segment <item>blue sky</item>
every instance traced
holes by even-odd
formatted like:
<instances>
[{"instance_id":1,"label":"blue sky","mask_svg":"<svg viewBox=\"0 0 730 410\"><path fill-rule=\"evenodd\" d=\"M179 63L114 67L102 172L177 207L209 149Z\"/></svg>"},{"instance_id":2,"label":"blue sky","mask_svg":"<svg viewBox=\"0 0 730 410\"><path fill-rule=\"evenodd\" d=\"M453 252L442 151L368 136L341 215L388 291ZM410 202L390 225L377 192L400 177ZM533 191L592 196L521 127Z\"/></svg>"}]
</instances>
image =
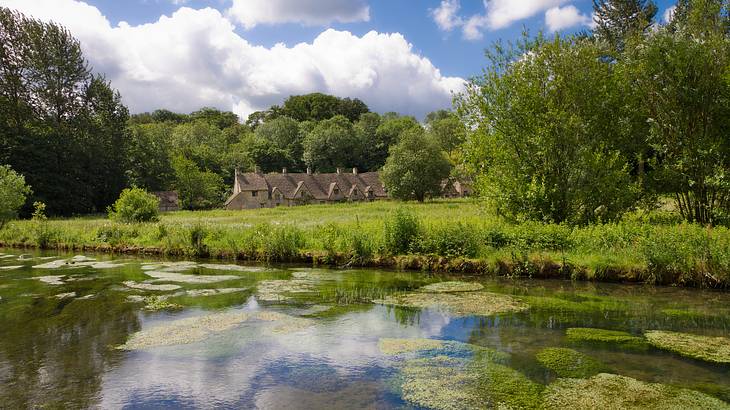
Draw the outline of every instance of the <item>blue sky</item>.
<instances>
[{"instance_id":1,"label":"blue sky","mask_svg":"<svg viewBox=\"0 0 730 410\"><path fill-rule=\"evenodd\" d=\"M587 29L591 21L592 2L587 0L426 0L32 0L0 0L1 4L45 20L54 20L67 26L81 41L85 54L97 71L105 72L133 112L162 108L190 111L205 105L233 111L244 117L250 112L283 101L288 95L316 91L361 98L376 111L396 111L421 117L428 111L449 106L452 94L459 91L464 79L480 73L486 62L483 56L484 49L497 39L514 40L525 27L531 32L559 30L566 33ZM658 1L660 20L673 1Z\"/></svg>"}]
</instances>

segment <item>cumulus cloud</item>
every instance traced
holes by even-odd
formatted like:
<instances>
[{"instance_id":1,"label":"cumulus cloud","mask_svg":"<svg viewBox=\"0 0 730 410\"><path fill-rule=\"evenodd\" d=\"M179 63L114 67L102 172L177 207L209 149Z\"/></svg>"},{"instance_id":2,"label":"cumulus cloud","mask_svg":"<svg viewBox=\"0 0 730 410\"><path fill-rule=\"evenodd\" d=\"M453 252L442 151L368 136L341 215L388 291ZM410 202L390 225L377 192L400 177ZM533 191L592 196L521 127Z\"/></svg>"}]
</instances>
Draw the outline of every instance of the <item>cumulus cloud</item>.
<instances>
[{"instance_id":1,"label":"cumulus cloud","mask_svg":"<svg viewBox=\"0 0 730 410\"><path fill-rule=\"evenodd\" d=\"M592 16L584 15L573 5L562 7L555 7L546 11L545 16L545 24L549 31L558 31L578 26L592 26L594 22Z\"/></svg>"},{"instance_id":2,"label":"cumulus cloud","mask_svg":"<svg viewBox=\"0 0 730 410\"><path fill-rule=\"evenodd\" d=\"M443 0L438 8L431 10L430 13L433 19L441 30L446 31L450 31L454 28L464 24L458 14L460 7L459 0Z\"/></svg>"},{"instance_id":3,"label":"cumulus cloud","mask_svg":"<svg viewBox=\"0 0 730 410\"><path fill-rule=\"evenodd\" d=\"M227 13L233 21L242 24L247 30L261 24L299 23L306 25L324 25L334 22L348 23L352 22L369 21L369 7L366 0L233 0L233 4Z\"/></svg>"},{"instance_id":4,"label":"cumulus cloud","mask_svg":"<svg viewBox=\"0 0 730 410\"><path fill-rule=\"evenodd\" d=\"M445 76L426 58L415 53L405 38L399 33L388 34L372 31L360 37L347 32L330 29L321 33L310 43L301 43L290 47L280 43L270 48L252 44L236 33L234 25L216 9L208 8L198 10L184 7L169 16L161 16L156 22L133 26L123 22L115 27L94 7L77 0L0 0L1 4L44 20L53 20L68 27L81 42L84 53L97 72L103 72L121 92L132 113L164 108L187 113L206 105L235 112L244 118L251 112L279 104L288 96L311 92L323 92L345 97L360 98L376 111L396 111L421 117L429 111L450 106L452 91L460 91L464 85L464 79Z\"/></svg>"},{"instance_id":5,"label":"cumulus cloud","mask_svg":"<svg viewBox=\"0 0 730 410\"><path fill-rule=\"evenodd\" d=\"M667 8L663 14L663 19L665 23L669 23L673 20L674 14L676 10L676 5L675 5L668 8Z\"/></svg>"},{"instance_id":6,"label":"cumulus cloud","mask_svg":"<svg viewBox=\"0 0 730 410\"><path fill-rule=\"evenodd\" d=\"M431 13L434 20L440 29L448 31L457 26L461 26L464 38L470 40L477 40L483 38L483 31L488 30L492 31L506 28L517 22L534 16L546 10L555 8L569 1L565 0L484 0L484 13L475 14L468 17L462 17L457 14L460 7L459 0L443 0L440 6Z\"/></svg>"}]
</instances>

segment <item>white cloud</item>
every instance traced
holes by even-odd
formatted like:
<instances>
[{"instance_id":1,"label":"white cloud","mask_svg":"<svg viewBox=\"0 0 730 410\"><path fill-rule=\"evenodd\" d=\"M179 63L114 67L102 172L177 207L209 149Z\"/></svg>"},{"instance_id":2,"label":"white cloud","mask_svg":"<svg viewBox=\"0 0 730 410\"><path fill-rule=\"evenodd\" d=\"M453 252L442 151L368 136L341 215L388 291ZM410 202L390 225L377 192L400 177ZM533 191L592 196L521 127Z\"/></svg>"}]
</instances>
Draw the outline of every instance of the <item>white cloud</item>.
<instances>
[{"instance_id":1,"label":"white cloud","mask_svg":"<svg viewBox=\"0 0 730 410\"><path fill-rule=\"evenodd\" d=\"M233 24L217 10L209 8L199 10L183 7L170 16L161 16L157 22L133 26L123 22L114 27L95 7L76 0L0 0L0 5L5 5L44 20L54 20L66 26L81 42L84 53L97 72L105 73L119 91L132 113L164 108L180 112L189 112L204 106L212 106L235 112L244 118L252 111L268 108L271 104L279 104L290 95L319 91L345 97L360 98L375 111L396 111L421 117L430 110L451 106L451 91L460 91L465 83L461 78L444 76L428 59L416 54L401 33L387 34L372 31L360 37L345 31L325 30L310 43L302 43L289 47L280 43L270 48L251 44L235 32Z\"/></svg>"},{"instance_id":2,"label":"white cloud","mask_svg":"<svg viewBox=\"0 0 730 410\"><path fill-rule=\"evenodd\" d=\"M570 0L483 0L485 12L481 14L475 14L465 18L457 14L460 7L459 0L443 0L439 8L432 11L432 16L440 29L447 31L457 26L461 26L464 38L468 40L477 40L483 38L483 31L488 30L493 31L506 28L517 22L534 16L539 13L549 9L556 8Z\"/></svg>"},{"instance_id":3,"label":"white cloud","mask_svg":"<svg viewBox=\"0 0 730 410\"><path fill-rule=\"evenodd\" d=\"M454 28L464 24L458 14L460 7L459 0L442 0L439 7L430 11L431 16L441 30L446 31L450 31Z\"/></svg>"},{"instance_id":4,"label":"white cloud","mask_svg":"<svg viewBox=\"0 0 730 410\"><path fill-rule=\"evenodd\" d=\"M574 5L569 5L564 7L555 7L546 11L545 16L545 23L549 31L558 31L577 26L593 26L593 17L582 14Z\"/></svg>"},{"instance_id":5,"label":"white cloud","mask_svg":"<svg viewBox=\"0 0 730 410\"><path fill-rule=\"evenodd\" d=\"M333 22L348 23L352 22L369 21L369 7L366 0L233 0L233 4L227 13L233 21L242 24L247 30L261 24L299 23L306 25L325 25Z\"/></svg>"},{"instance_id":6,"label":"white cloud","mask_svg":"<svg viewBox=\"0 0 730 410\"><path fill-rule=\"evenodd\" d=\"M674 14L676 10L676 5L675 5L668 8L667 8L663 14L663 19L665 23L669 23L673 20Z\"/></svg>"}]
</instances>

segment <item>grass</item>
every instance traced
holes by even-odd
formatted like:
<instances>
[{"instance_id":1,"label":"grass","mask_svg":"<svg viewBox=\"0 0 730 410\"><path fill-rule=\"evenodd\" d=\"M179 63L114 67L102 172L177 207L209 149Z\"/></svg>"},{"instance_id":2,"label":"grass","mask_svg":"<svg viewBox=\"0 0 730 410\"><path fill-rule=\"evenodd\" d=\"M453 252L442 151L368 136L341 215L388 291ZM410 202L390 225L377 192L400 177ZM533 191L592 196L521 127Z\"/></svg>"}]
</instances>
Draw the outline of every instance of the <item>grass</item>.
<instances>
[{"instance_id":1,"label":"grass","mask_svg":"<svg viewBox=\"0 0 730 410\"><path fill-rule=\"evenodd\" d=\"M0 245L83 251L106 251L276 262L285 261L315 264L403 268L423 270L497 274L507 276L554 277L602 281L622 281L702 287L730 287L730 230L724 227L710 228L676 221L670 218L652 218L644 213L630 214L617 223L579 227L531 222L512 224L502 219L478 200L439 200L422 204L390 201L236 211L183 211L162 214L159 222L128 224L113 222L101 216L41 221L13 221L0 231Z\"/></svg>"}]
</instances>

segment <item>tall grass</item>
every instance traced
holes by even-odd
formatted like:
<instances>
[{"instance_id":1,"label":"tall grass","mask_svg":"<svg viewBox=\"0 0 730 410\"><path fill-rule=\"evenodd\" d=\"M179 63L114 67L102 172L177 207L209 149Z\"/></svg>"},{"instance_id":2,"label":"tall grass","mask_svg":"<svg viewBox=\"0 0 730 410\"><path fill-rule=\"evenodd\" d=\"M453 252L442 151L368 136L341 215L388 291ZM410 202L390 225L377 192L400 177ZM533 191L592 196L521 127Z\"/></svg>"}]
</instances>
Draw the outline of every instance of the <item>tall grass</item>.
<instances>
[{"instance_id":1,"label":"tall grass","mask_svg":"<svg viewBox=\"0 0 730 410\"><path fill-rule=\"evenodd\" d=\"M599 280L628 280L662 284L722 287L730 287L730 231L723 227L711 228L679 222L671 215L631 214L619 222L581 227L536 223L511 224L503 220L474 200L442 200L424 204L385 202L310 206L243 211L209 211L165 213L157 223L122 224L95 217L54 220L13 221L0 231L0 245L65 249L142 250L167 254L269 261L302 261L314 259L321 263L361 265L383 264L398 258L421 258L426 262L400 265L432 269L479 270L519 276L556 275ZM448 264L458 260L470 260L471 264Z\"/></svg>"}]
</instances>

